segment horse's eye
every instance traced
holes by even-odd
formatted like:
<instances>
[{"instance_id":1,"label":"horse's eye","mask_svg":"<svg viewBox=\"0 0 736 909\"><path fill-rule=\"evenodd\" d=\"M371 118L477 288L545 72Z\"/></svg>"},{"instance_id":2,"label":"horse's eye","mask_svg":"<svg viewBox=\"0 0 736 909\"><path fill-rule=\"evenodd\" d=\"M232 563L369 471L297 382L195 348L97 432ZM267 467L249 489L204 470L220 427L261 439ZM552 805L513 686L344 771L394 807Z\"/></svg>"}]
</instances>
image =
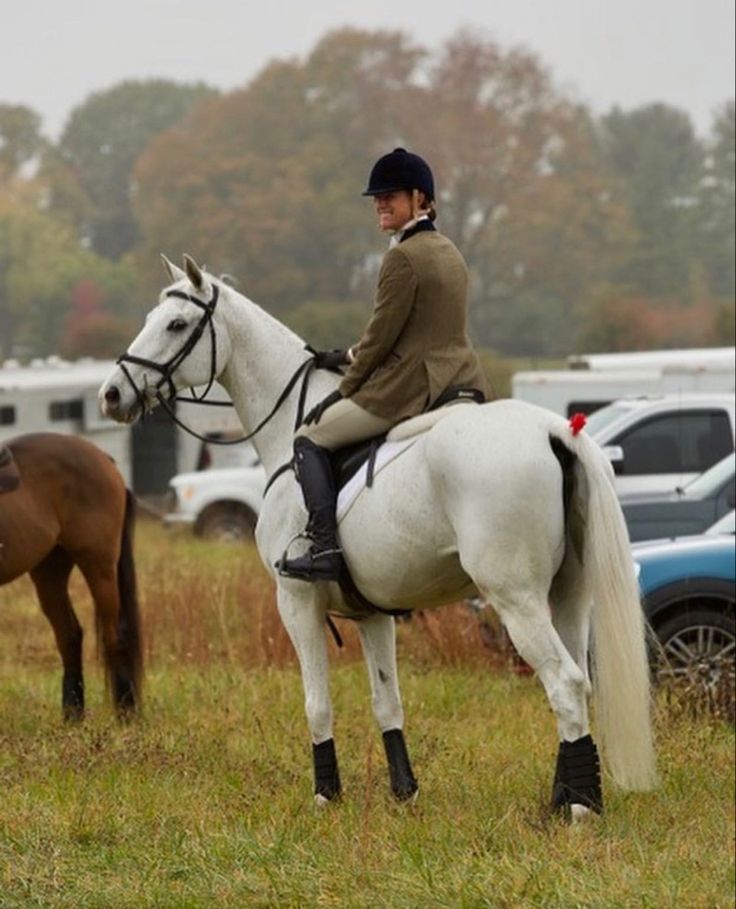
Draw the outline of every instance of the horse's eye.
<instances>
[{"instance_id":1,"label":"horse's eye","mask_svg":"<svg viewBox=\"0 0 736 909\"><path fill-rule=\"evenodd\" d=\"M186 320L179 318L174 318L167 326L167 330L173 332L180 332L186 328L187 324Z\"/></svg>"}]
</instances>

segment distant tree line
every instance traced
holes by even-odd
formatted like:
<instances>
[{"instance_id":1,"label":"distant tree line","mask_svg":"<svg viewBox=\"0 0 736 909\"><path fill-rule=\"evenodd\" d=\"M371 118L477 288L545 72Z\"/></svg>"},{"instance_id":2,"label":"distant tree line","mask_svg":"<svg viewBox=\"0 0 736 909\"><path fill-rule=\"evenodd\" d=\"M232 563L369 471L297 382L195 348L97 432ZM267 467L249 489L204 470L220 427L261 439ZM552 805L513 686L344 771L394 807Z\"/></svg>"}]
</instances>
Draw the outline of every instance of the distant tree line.
<instances>
[{"instance_id":1,"label":"distant tree line","mask_svg":"<svg viewBox=\"0 0 736 909\"><path fill-rule=\"evenodd\" d=\"M243 292L318 345L346 344L357 337L370 309L377 267L386 241L376 230L370 203L360 195L375 157L401 144L426 156L435 170L440 228L456 242L470 264L473 339L488 351L503 355L559 356L571 352L732 343L734 330L735 152L733 99L715 111L710 135L698 138L687 113L662 103L598 117L557 90L548 71L533 54L460 31L435 51L417 46L404 33L347 29L328 33L304 60L274 61L241 90L223 94L203 84L184 85L158 80L123 83L92 95L72 113L57 143L44 139L40 118L31 109L0 103L0 355L26 357L49 354L109 356L123 349L164 283L157 254L190 252L216 273L229 273Z\"/></svg>"}]
</instances>

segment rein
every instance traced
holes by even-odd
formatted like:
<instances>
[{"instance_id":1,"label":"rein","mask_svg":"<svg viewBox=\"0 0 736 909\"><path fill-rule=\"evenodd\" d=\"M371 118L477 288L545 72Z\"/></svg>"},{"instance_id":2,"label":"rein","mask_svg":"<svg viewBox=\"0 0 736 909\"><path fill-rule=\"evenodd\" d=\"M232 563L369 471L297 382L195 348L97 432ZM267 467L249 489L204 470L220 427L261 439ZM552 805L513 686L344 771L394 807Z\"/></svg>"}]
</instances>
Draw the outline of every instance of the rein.
<instances>
[{"instance_id":1,"label":"rein","mask_svg":"<svg viewBox=\"0 0 736 909\"><path fill-rule=\"evenodd\" d=\"M140 365L161 373L161 377L155 385L155 398L173 421L186 432L201 441L223 445L240 444L253 438L275 415L289 396L299 379L302 378L294 430L300 426L303 419L309 375L314 365L314 356L309 357L298 366L269 413L251 433L235 439L214 439L201 435L186 425L177 416L170 402L175 401L214 406L233 406L231 402L209 401L205 400L215 381L217 374L217 351L216 334L212 319L219 296L219 287L214 283L211 301L203 301L192 295L176 290L167 291L165 297L174 297L191 302L203 310L201 318L181 348L163 364L125 352L116 361L132 388L144 415L147 409L148 399L135 383L126 364ZM192 388L190 397L177 397L176 388L173 382L173 374L198 343L207 327L210 331L211 345L210 375L204 392L198 398ZM164 385L168 385L168 398L162 391Z\"/></svg>"}]
</instances>

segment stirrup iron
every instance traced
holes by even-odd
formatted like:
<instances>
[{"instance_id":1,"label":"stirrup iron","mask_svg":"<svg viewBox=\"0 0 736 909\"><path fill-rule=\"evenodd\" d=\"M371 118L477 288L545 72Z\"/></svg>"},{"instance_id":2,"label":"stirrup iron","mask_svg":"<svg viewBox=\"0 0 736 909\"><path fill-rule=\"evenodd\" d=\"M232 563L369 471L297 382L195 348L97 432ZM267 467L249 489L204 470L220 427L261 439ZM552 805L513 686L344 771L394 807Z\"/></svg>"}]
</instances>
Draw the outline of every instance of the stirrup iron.
<instances>
[{"instance_id":1,"label":"stirrup iron","mask_svg":"<svg viewBox=\"0 0 736 909\"><path fill-rule=\"evenodd\" d=\"M309 582L322 581L338 581L343 569L342 554L342 548L338 546L314 551L314 541L311 548L305 553L292 560L288 560L288 545L281 559L276 565L280 576ZM299 538L313 540L309 532L305 532L292 539L289 545ZM295 570L293 563L302 562ZM291 561L291 565L287 567L287 561Z\"/></svg>"},{"instance_id":2,"label":"stirrup iron","mask_svg":"<svg viewBox=\"0 0 736 909\"><path fill-rule=\"evenodd\" d=\"M282 571L282 566L287 560L290 547L298 540L303 539L312 542L312 538L307 529L296 534L288 541L281 557L281 558L274 563L274 567L276 567L280 575L286 577L290 576Z\"/></svg>"}]
</instances>

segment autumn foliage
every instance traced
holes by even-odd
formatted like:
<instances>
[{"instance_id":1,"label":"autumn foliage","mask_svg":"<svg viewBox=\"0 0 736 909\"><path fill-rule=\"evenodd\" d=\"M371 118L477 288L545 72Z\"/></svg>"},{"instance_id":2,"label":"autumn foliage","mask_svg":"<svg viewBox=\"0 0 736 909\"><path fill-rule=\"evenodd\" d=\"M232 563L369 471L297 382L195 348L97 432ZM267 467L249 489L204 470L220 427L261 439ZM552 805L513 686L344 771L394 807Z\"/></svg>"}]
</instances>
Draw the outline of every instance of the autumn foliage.
<instances>
[{"instance_id":1,"label":"autumn foliage","mask_svg":"<svg viewBox=\"0 0 736 909\"><path fill-rule=\"evenodd\" d=\"M104 289L90 279L84 279L72 288L69 311L64 321L58 350L62 356L71 359L87 356L102 358L113 358L127 348L133 331L133 326L126 320L103 308L106 295Z\"/></svg>"},{"instance_id":2,"label":"autumn foliage","mask_svg":"<svg viewBox=\"0 0 736 909\"><path fill-rule=\"evenodd\" d=\"M578 350L610 350L731 343L734 318L734 106L730 101L716 114L710 137L698 138L686 113L662 104L597 116L561 91L543 62L523 48L505 48L481 34L461 31L433 50L418 45L402 32L344 29L329 33L303 58L272 62L247 85L222 95L202 85L181 86L156 80L123 84L95 94L73 112L57 146L42 139L34 112L0 103L0 344L3 353L109 353L153 303L162 282L158 254L192 253L213 271L234 276L239 289L317 344L349 343L368 312L385 239L376 231L371 205L360 195L375 157L400 144L425 155L435 171L440 229L454 240L467 260L471 275L471 320L475 344L505 355L558 356Z\"/></svg>"}]
</instances>

